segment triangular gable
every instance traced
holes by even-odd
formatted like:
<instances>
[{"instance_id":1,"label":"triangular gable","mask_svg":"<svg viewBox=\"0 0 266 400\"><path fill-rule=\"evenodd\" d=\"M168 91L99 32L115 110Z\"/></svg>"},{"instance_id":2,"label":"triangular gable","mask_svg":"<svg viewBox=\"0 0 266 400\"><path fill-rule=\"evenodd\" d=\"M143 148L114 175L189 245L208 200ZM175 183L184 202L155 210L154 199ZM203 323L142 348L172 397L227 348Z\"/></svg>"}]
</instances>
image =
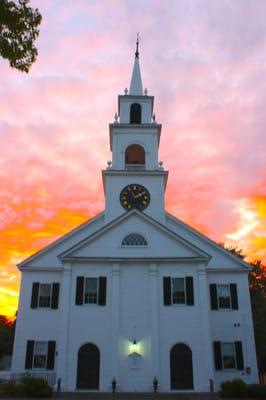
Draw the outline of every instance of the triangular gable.
<instances>
[{"instance_id":1,"label":"triangular gable","mask_svg":"<svg viewBox=\"0 0 266 400\"><path fill-rule=\"evenodd\" d=\"M208 262L210 258L208 254L188 241L173 232L146 214L133 210L120 216L91 235L58 256L63 260L79 260L99 258L127 258L132 259L141 258L166 259L195 260ZM131 233L138 233L145 237L147 241L147 246L137 246L139 247L130 246L126 247L121 245L124 237Z\"/></svg>"},{"instance_id":2,"label":"triangular gable","mask_svg":"<svg viewBox=\"0 0 266 400\"><path fill-rule=\"evenodd\" d=\"M166 224L169 229L180 235L185 239L192 242L199 247L204 251L211 255L211 259L207 269L232 268L236 268L249 271L253 268L242 259L223 248L212 240L200 232L188 225L171 214L166 211Z\"/></svg>"}]
</instances>

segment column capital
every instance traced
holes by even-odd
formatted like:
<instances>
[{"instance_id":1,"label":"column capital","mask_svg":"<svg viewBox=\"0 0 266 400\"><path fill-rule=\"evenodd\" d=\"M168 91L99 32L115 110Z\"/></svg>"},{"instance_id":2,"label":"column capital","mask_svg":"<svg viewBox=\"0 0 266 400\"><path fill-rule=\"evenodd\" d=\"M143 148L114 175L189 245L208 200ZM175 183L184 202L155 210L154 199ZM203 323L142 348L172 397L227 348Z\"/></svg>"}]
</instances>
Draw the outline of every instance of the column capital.
<instances>
[{"instance_id":1,"label":"column capital","mask_svg":"<svg viewBox=\"0 0 266 400\"><path fill-rule=\"evenodd\" d=\"M152 274L156 275L158 270L157 268L157 264L153 263L151 263L150 266L149 270L150 274Z\"/></svg>"},{"instance_id":2,"label":"column capital","mask_svg":"<svg viewBox=\"0 0 266 400\"><path fill-rule=\"evenodd\" d=\"M198 263L198 270L199 274L204 275L208 274L207 273L206 263L205 265L205 263Z\"/></svg>"},{"instance_id":3,"label":"column capital","mask_svg":"<svg viewBox=\"0 0 266 400\"><path fill-rule=\"evenodd\" d=\"M64 274L66 273L70 273L72 268L71 263L69 262L65 262L63 265L63 267L64 271L63 269Z\"/></svg>"},{"instance_id":4,"label":"column capital","mask_svg":"<svg viewBox=\"0 0 266 400\"><path fill-rule=\"evenodd\" d=\"M112 267L112 275L120 275L120 264L118 263L114 263Z\"/></svg>"}]
</instances>

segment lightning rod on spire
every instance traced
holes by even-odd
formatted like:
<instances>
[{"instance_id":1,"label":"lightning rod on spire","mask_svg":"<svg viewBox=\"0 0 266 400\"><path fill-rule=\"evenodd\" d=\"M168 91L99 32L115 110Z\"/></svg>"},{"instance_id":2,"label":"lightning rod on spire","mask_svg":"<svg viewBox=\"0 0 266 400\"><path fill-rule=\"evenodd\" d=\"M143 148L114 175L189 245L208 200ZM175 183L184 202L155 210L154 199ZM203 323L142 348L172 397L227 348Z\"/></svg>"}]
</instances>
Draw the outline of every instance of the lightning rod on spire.
<instances>
[{"instance_id":1,"label":"lightning rod on spire","mask_svg":"<svg viewBox=\"0 0 266 400\"><path fill-rule=\"evenodd\" d=\"M136 46L135 58L139 58L139 49L138 51L139 45L139 33L137 33L137 37Z\"/></svg>"}]
</instances>

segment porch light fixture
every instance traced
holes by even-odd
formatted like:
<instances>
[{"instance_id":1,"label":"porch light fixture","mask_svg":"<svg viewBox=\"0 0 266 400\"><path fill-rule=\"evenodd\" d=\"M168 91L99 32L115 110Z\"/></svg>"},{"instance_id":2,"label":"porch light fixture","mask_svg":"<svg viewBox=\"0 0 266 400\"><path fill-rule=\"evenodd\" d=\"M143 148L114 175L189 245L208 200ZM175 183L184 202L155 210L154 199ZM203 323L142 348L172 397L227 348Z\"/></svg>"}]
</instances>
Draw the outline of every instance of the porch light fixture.
<instances>
[{"instance_id":1,"label":"porch light fixture","mask_svg":"<svg viewBox=\"0 0 266 400\"><path fill-rule=\"evenodd\" d=\"M131 345L131 354L139 354L138 349L138 344L136 340L133 340L132 344Z\"/></svg>"}]
</instances>

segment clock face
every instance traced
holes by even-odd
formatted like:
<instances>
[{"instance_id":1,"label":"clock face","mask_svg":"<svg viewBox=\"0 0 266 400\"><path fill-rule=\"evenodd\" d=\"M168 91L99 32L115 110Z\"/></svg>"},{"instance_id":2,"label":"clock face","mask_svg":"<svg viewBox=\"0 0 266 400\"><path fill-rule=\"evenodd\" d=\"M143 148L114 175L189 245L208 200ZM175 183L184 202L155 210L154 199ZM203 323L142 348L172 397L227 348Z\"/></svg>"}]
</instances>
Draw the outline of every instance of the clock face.
<instances>
[{"instance_id":1,"label":"clock face","mask_svg":"<svg viewBox=\"0 0 266 400\"><path fill-rule=\"evenodd\" d=\"M120 202L123 207L128 211L132 209L137 209L141 211L145 209L149 204L150 200L150 195L147 189L144 187L138 184L130 184L123 189L120 194Z\"/></svg>"}]
</instances>

